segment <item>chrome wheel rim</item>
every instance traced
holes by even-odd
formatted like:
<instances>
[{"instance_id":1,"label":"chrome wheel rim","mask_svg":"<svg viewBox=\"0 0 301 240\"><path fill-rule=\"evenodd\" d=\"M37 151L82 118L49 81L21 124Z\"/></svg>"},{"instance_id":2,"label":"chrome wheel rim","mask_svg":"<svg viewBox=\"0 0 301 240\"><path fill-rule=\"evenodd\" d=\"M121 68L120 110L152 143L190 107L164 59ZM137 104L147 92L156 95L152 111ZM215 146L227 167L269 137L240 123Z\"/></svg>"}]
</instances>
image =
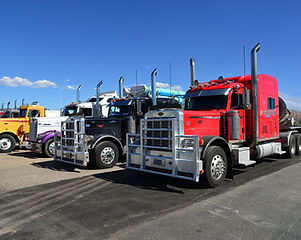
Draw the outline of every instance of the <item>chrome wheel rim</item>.
<instances>
[{"instance_id":1,"label":"chrome wheel rim","mask_svg":"<svg viewBox=\"0 0 301 240\"><path fill-rule=\"evenodd\" d=\"M296 151L295 145L293 144L291 148L291 153L294 155Z\"/></svg>"},{"instance_id":2,"label":"chrome wheel rim","mask_svg":"<svg viewBox=\"0 0 301 240\"><path fill-rule=\"evenodd\" d=\"M53 142L52 141L49 145L48 149L50 154L54 155L55 149L55 143Z\"/></svg>"},{"instance_id":3,"label":"chrome wheel rim","mask_svg":"<svg viewBox=\"0 0 301 240\"><path fill-rule=\"evenodd\" d=\"M2 138L0 141L0 146L1 150L7 150L11 148L12 144L11 140L7 138Z\"/></svg>"},{"instance_id":4,"label":"chrome wheel rim","mask_svg":"<svg viewBox=\"0 0 301 240\"><path fill-rule=\"evenodd\" d=\"M100 155L101 161L105 163L106 164L110 164L114 161L115 157L115 152L113 148L109 147L105 147L101 152Z\"/></svg>"},{"instance_id":5,"label":"chrome wheel rim","mask_svg":"<svg viewBox=\"0 0 301 240\"><path fill-rule=\"evenodd\" d=\"M226 166L223 157L220 155L216 155L212 158L211 167L211 173L212 177L216 180L219 180L224 175Z\"/></svg>"}]
</instances>

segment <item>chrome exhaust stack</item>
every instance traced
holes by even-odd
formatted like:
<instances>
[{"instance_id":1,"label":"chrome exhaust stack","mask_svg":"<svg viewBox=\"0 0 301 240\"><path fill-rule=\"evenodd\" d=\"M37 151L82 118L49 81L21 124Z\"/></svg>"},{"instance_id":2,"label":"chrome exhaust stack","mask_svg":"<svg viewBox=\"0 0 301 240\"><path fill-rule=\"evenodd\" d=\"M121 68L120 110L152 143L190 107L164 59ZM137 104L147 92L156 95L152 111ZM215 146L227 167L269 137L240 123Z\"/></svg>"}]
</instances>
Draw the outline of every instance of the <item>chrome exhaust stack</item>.
<instances>
[{"instance_id":1,"label":"chrome exhaust stack","mask_svg":"<svg viewBox=\"0 0 301 240\"><path fill-rule=\"evenodd\" d=\"M17 100L15 100L14 103L14 108L17 109Z\"/></svg>"},{"instance_id":2,"label":"chrome exhaust stack","mask_svg":"<svg viewBox=\"0 0 301 240\"><path fill-rule=\"evenodd\" d=\"M192 57L190 60L190 66L191 80L191 86L194 86L195 80L195 61Z\"/></svg>"},{"instance_id":3,"label":"chrome exhaust stack","mask_svg":"<svg viewBox=\"0 0 301 240\"><path fill-rule=\"evenodd\" d=\"M10 100L7 104L7 109L9 109L10 104Z\"/></svg>"},{"instance_id":4,"label":"chrome exhaust stack","mask_svg":"<svg viewBox=\"0 0 301 240\"><path fill-rule=\"evenodd\" d=\"M77 89L77 103L80 103L80 91L82 87L82 85L79 85Z\"/></svg>"},{"instance_id":5,"label":"chrome exhaust stack","mask_svg":"<svg viewBox=\"0 0 301 240\"><path fill-rule=\"evenodd\" d=\"M25 99L23 97L22 102L22 107L24 105L24 101Z\"/></svg>"},{"instance_id":6,"label":"chrome exhaust stack","mask_svg":"<svg viewBox=\"0 0 301 240\"><path fill-rule=\"evenodd\" d=\"M153 106L156 106L157 104L156 87L156 81L157 69L154 69L152 73L151 74L151 86L152 100Z\"/></svg>"},{"instance_id":7,"label":"chrome exhaust stack","mask_svg":"<svg viewBox=\"0 0 301 240\"><path fill-rule=\"evenodd\" d=\"M102 79L97 85L96 90L96 99L95 112L95 116L97 117L101 117L102 115L102 110L100 104L99 96L99 92L100 88L103 83Z\"/></svg>"},{"instance_id":8,"label":"chrome exhaust stack","mask_svg":"<svg viewBox=\"0 0 301 240\"><path fill-rule=\"evenodd\" d=\"M4 110L4 103L2 103L2 110Z\"/></svg>"},{"instance_id":9,"label":"chrome exhaust stack","mask_svg":"<svg viewBox=\"0 0 301 240\"><path fill-rule=\"evenodd\" d=\"M119 98L123 98L123 87L124 77L120 77L119 82Z\"/></svg>"},{"instance_id":10,"label":"chrome exhaust stack","mask_svg":"<svg viewBox=\"0 0 301 240\"><path fill-rule=\"evenodd\" d=\"M253 91L253 96L252 94L253 102L253 107L252 105L253 111L253 138L251 146L252 147L256 146L258 143L259 133L258 120L259 122L258 115L258 90L257 81L258 83L257 74L257 54L260 49L260 45L259 43L252 49L251 54L251 76Z\"/></svg>"}]
</instances>

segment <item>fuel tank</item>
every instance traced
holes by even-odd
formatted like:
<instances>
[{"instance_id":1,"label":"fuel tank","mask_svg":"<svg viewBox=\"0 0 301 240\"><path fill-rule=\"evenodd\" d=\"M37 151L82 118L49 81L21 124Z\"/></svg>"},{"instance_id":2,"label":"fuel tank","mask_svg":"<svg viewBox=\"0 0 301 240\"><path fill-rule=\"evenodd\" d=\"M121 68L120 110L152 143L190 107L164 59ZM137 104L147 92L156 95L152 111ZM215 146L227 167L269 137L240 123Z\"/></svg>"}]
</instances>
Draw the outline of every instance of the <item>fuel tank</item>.
<instances>
[{"instance_id":1,"label":"fuel tank","mask_svg":"<svg viewBox=\"0 0 301 240\"><path fill-rule=\"evenodd\" d=\"M286 94L280 93L279 96L279 114L280 126L280 130L284 130L288 129L292 127L301 127L301 99L296 98L288 95Z\"/></svg>"}]
</instances>

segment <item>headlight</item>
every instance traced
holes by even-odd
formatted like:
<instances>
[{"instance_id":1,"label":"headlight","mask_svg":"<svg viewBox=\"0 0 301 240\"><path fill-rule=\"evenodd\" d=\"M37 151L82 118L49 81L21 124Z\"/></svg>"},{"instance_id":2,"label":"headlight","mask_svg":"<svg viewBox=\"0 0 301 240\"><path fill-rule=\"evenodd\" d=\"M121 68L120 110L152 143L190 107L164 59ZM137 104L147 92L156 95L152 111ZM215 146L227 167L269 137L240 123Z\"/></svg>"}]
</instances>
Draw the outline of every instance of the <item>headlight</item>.
<instances>
[{"instance_id":1,"label":"headlight","mask_svg":"<svg viewBox=\"0 0 301 240\"><path fill-rule=\"evenodd\" d=\"M92 135L88 135L86 136L87 138L87 142L90 142L94 140L94 136Z\"/></svg>"},{"instance_id":2,"label":"headlight","mask_svg":"<svg viewBox=\"0 0 301 240\"><path fill-rule=\"evenodd\" d=\"M192 138L186 138L182 140L181 144L182 148L192 148L194 146L194 142Z\"/></svg>"}]
</instances>

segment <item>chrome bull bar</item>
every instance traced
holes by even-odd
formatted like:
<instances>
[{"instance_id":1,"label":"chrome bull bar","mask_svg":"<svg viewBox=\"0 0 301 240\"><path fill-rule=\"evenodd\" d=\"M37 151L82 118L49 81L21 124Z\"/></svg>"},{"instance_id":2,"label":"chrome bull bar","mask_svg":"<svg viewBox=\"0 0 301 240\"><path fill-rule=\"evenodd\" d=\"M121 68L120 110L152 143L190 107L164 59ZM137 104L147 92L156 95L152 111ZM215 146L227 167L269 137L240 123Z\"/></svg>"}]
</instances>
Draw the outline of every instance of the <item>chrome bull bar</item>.
<instances>
[{"instance_id":1,"label":"chrome bull bar","mask_svg":"<svg viewBox=\"0 0 301 240\"><path fill-rule=\"evenodd\" d=\"M198 136L192 135L185 135L177 134L176 123L176 119L159 118L157 119L145 119L141 120L140 130L140 134L132 134L128 133L126 137L126 148L127 168L135 170L180 178L192 180L198 182L201 172L203 169L203 162L200 158L199 144L199 140ZM169 128L147 128L149 122L153 122L156 121L171 121L171 127ZM149 136L148 131L160 131L161 129L165 132L164 137L158 136ZM170 141L171 144L162 144L165 146L158 146L158 144L152 145L150 140L153 140L157 142ZM166 131L170 132L167 136Z\"/></svg>"},{"instance_id":2,"label":"chrome bull bar","mask_svg":"<svg viewBox=\"0 0 301 240\"><path fill-rule=\"evenodd\" d=\"M85 134L85 122L84 118L71 118L61 122L61 137L56 131L54 139L55 146L54 159L56 161L58 161L86 167L89 161L89 153L87 144L88 142L87 136Z\"/></svg>"}]
</instances>

